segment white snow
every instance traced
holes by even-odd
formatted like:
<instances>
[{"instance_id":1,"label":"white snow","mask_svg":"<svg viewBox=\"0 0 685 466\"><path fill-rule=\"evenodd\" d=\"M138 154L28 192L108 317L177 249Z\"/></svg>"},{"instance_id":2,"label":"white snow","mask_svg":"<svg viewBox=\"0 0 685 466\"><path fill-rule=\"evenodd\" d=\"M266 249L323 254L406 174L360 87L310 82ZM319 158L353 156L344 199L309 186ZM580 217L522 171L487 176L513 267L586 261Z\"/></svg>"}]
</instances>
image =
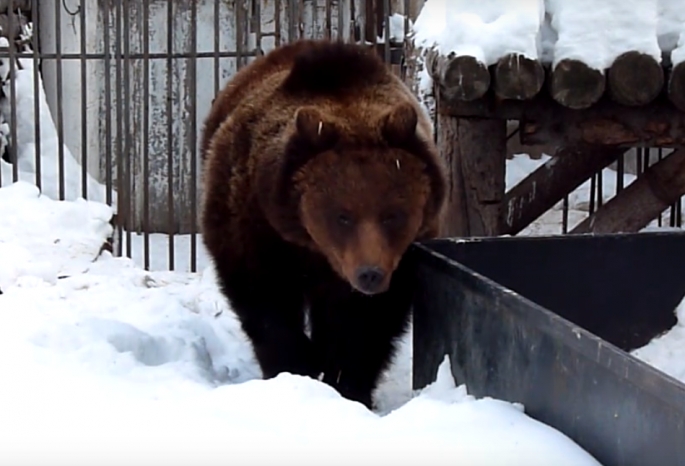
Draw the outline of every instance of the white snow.
<instances>
[{"instance_id":1,"label":"white snow","mask_svg":"<svg viewBox=\"0 0 685 466\"><path fill-rule=\"evenodd\" d=\"M0 459L1 464L95 466L109 464L272 464L443 464L466 463L472 465L594 465L599 464L563 434L526 416L521 406L493 399L475 399L466 393L466 387L456 387L446 360L435 383L419 393L411 392L409 337L375 396L381 407L376 413L343 398L329 386L308 378L286 374L262 381L250 347L229 307L217 289L210 266L199 273L145 272L131 260L98 253L101 244L111 233L109 207L96 202L51 200L28 183L20 182L0 189L0 365L3 369L0 397L1 424Z\"/></svg>"},{"instance_id":2,"label":"white snow","mask_svg":"<svg viewBox=\"0 0 685 466\"><path fill-rule=\"evenodd\" d=\"M594 0L546 0L546 8L552 19L551 25L558 35L558 39L554 45L553 66L563 59L571 59L580 60L592 68L600 70L607 69L620 54L633 50L655 57L657 61L661 62L661 51L658 44L657 31L658 17L656 0L605 0L599 3Z\"/></svg>"},{"instance_id":3,"label":"white snow","mask_svg":"<svg viewBox=\"0 0 685 466\"><path fill-rule=\"evenodd\" d=\"M509 53L518 53L533 59L538 58L540 45L539 30L544 17L544 8L541 0L521 0L514 2L507 0L427 0L424 5L413 27L415 43L420 47L427 48L435 47L442 54L470 55L487 65L492 65L500 58Z\"/></svg>"},{"instance_id":4,"label":"white snow","mask_svg":"<svg viewBox=\"0 0 685 466\"><path fill-rule=\"evenodd\" d=\"M393 13L393 14L389 16L390 41L395 42L402 42L405 37L405 16L401 14L397 13ZM379 35L378 42L383 44L386 40L385 37L386 29L384 25L382 30ZM408 27L411 28L413 23L409 19L408 23Z\"/></svg>"},{"instance_id":5,"label":"white snow","mask_svg":"<svg viewBox=\"0 0 685 466\"><path fill-rule=\"evenodd\" d=\"M685 9L681 0L658 0L659 21L658 22L658 37L660 48L666 52L671 52L678 46L679 40L685 32ZM682 44L685 42L679 42Z\"/></svg>"},{"instance_id":6,"label":"white snow","mask_svg":"<svg viewBox=\"0 0 685 466\"><path fill-rule=\"evenodd\" d=\"M581 60L593 68L603 70L609 67L618 56L627 51L634 50L650 55L660 62L662 53L675 49L680 38L680 44L672 59L682 61L685 54L685 12L681 0L606 0L599 2L592 0L482 0L477 2L466 0L426 0L413 29L416 45L427 49L434 48L442 54L471 55L489 66L508 53L519 53L555 65L565 58Z\"/></svg>"},{"instance_id":7,"label":"white snow","mask_svg":"<svg viewBox=\"0 0 685 466\"><path fill-rule=\"evenodd\" d=\"M656 337L646 345L631 352L631 354L667 374L685 383L685 299L677 306L675 312L677 319L677 324L662 335Z\"/></svg>"},{"instance_id":8,"label":"white snow","mask_svg":"<svg viewBox=\"0 0 685 466\"><path fill-rule=\"evenodd\" d=\"M681 65L685 60L685 20L682 25L683 28L678 40L676 48L672 51L671 55L671 59L673 66Z\"/></svg>"}]
</instances>

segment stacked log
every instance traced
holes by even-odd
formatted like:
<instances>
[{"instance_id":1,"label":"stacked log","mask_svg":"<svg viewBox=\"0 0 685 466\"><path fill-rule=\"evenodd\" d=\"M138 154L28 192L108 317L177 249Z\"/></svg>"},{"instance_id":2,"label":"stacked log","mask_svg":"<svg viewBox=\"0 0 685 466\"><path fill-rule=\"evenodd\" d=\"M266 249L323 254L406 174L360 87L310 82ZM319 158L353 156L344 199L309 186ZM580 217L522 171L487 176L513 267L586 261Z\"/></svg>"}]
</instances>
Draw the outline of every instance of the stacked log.
<instances>
[{"instance_id":1,"label":"stacked log","mask_svg":"<svg viewBox=\"0 0 685 466\"><path fill-rule=\"evenodd\" d=\"M685 111L685 63L679 63L670 70L652 56L635 51L626 52L618 57L607 70L595 69L578 60L570 59L562 60L552 70L539 61L517 54L503 56L493 66L488 66L472 56L450 54L445 56L429 49L426 53L426 66L444 102L451 108L458 107L461 103L475 102L490 95L499 100L523 101L532 100L544 91L561 107L573 110L589 109L603 100L608 100L624 107L639 107L655 102L663 92L679 111Z\"/></svg>"}]
</instances>

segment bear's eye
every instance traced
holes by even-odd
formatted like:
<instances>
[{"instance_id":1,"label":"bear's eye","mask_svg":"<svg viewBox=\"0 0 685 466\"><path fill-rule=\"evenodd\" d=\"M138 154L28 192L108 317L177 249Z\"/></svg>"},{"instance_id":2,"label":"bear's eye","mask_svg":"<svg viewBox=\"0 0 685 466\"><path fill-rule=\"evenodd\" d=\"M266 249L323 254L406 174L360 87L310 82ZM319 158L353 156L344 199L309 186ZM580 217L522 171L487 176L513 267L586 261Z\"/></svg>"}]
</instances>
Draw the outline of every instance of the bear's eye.
<instances>
[{"instance_id":1,"label":"bear's eye","mask_svg":"<svg viewBox=\"0 0 685 466\"><path fill-rule=\"evenodd\" d=\"M352 224L352 219L350 215L344 212L340 212L337 217L337 221L340 225L344 226L348 226Z\"/></svg>"},{"instance_id":2,"label":"bear's eye","mask_svg":"<svg viewBox=\"0 0 685 466\"><path fill-rule=\"evenodd\" d=\"M389 212L381 216L381 223L385 226L396 226L402 223L404 216L402 212L394 211L396 212Z\"/></svg>"}]
</instances>

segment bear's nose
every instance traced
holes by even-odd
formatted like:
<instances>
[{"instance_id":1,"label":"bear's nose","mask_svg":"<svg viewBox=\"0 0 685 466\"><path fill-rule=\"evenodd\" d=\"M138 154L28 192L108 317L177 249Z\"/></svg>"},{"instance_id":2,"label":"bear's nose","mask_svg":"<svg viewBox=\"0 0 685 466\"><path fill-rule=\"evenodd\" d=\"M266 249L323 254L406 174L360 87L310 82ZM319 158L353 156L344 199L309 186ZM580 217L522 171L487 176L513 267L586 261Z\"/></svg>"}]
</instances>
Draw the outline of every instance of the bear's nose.
<instances>
[{"instance_id":1,"label":"bear's nose","mask_svg":"<svg viewBox=\"0 0 685 466\"><path fill-rule=\"evenodd\" d=\"M365 293L370 294L377 292L383 283L385 276L385 274L383 270L377 267L362 266L358 268L356 272L356 279L359 290Z\"/></svg>"}]
</instances>

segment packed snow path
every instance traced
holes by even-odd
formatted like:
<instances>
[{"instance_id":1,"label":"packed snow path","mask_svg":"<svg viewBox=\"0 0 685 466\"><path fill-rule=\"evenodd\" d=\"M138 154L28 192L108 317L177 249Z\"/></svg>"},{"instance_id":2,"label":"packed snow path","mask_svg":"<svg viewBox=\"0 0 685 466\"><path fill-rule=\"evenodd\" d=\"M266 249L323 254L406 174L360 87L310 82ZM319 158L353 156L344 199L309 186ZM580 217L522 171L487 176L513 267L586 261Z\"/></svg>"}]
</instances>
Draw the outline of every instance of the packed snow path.
<instances>
[{"instance_id":1,"label":"packed snow path","mask_svg":"<svg viewBox=\"0 0 685 466\"><path fill-rule=\"evenodd\" d=\"M473 465L594 465L599 464L565 436L525 415L520 406L492 399L475 400L461 387L455 387L446 360L435 384L416 395L410 391L410 350L408 340L376 396L380 408L377 414L344 398L327 385L309 378L283 374L272 380L262 381L251 349L230 309L217 291L210 268L199 274L171 272L145 272L130 260L99 251L110 231L108 206L92 202L55 201L39 195L36 186L22 182L0 189L0 364L4 372L0 386L1 464L94 466L106 464L261 464L394 464L453 464L457 460Z\"/></svg>"}]
</instances>

